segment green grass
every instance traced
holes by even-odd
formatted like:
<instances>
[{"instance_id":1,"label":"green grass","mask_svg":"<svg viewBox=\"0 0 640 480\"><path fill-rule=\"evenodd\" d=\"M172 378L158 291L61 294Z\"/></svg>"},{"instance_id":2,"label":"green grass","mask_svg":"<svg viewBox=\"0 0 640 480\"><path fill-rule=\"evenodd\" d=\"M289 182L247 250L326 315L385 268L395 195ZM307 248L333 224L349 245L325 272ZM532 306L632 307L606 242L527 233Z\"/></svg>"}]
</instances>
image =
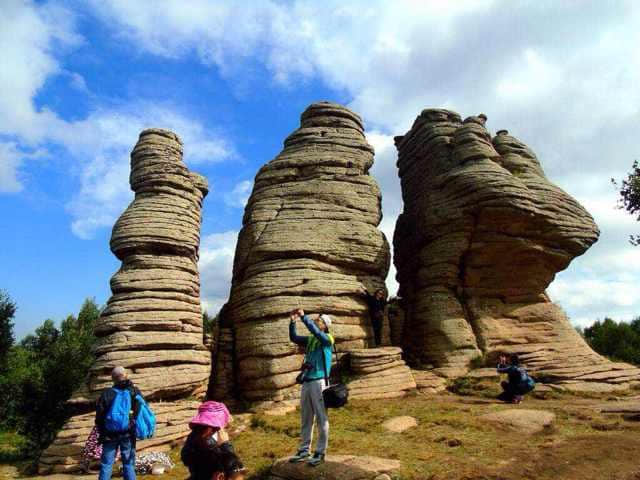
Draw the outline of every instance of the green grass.
<instances>
[{"instance_id":1,"label":"green grass","mask_svg":"<svg viewBox=\"0 0 640 480\"><path fill-rule=\"evenodd\" d=\"M585 467L592 476L583 478L599 478L605 468L626 468L626 458L633 462L634 455L619 457L609 454L610 444L640 448L640 425L636 422L627 422L603 417L585 406L596 401L567 396L538 399L529 396L524 405L516 408L533 408L553 411L557 417L555 427L542 433L532 435L496 430L478 419L482 414L514 407L487 400L488 395L462 396L444 394L431 397L417 395L399 399L350 402L346 408L330 411L331 430L329 454L370 455L400 460L403 466L395 478L410 480L435 479L530 478L543 479L562 478L566 480L581 478L566 470L561 477L555 476L558 462L567 467L584 468L578 460L584 449L601 454L607 461L594 461ZM250 479L264 479L275 460L292 454L297 449L299 430L299 411L282 416L254 415L246 431L232 439L236 450L251 472ZM380 426L386 419L408 414L418 420L418 426L403 433L389 433ZM178 451L173 451L178 466L164 478L174 480L186 478L188 474L178 460ZM580 445L553 451L553 455L561 457L548 464L546 457L552 445ZM464 387L472 389L483 383L475 381ZM527 477L527 469L534 469L537 476Z\"/></svg>"},{"instance_id":2,"label":"green grass","mask_svg":"<svg viewBox=\"0 0 640 480\"><path fill-rule=\"evenodd\" d=\"M640 450L640 422L627 422L618 417L605 417L592 407L608 399L606 395L593 399L551 392L536 398L531 394L521 406L504 405L488 398L497 388L494 382L467 379L454 384L464 395L445 393L433 396L412 395L401 399L354 401L344 408L330 411L330 454L370 455L400 460L402 467L394 476L394 480L471 480L492 479L581 480L587 478L631 480L627 473L637 470L636 452ZM282 416L252 415L245 431L232 438L236 451L250 471L249 480L267 479L269 469L276 459L290 455L296 450L299 439L299 411ZM511 408L541 409L555 412L556 420L553 428L538 434L530 435L497 429L479 420L483 414ZM418 426L403 433L389 433L381 426L386 419L409 414L418 420ZM183 480L189 475L179 458L179 448L170 453L177 467L161 477L165 480ZM18 438L6 433L1 444L15 444Z\"/></svg>"}]
</instances>

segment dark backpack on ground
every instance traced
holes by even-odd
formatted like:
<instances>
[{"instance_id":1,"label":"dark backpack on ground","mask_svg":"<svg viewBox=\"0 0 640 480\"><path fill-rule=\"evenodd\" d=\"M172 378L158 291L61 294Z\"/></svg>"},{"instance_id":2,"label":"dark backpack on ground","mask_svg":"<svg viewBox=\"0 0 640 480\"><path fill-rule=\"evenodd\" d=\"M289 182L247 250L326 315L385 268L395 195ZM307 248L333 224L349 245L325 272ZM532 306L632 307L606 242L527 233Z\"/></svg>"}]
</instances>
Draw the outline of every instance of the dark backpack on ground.
<instances>
[{"instance_id":1,"label":"dark backpack on ground","mask_svg":"<svg viewBox=\"0 0 640 480\"><path fill-rule=\"evenodd\" d=\"M323 392L323 398L326 408L340 408L347 404L349 393L348 387L344 383L340 382L333 385L330 384L330 379L328 374L326 362L323 362L325 377L325 383L327 387ZM335 349L335 343L333 347L333 352L336 353L336 364L339 370L339 362L337 358L337 353Z\"/></svg>"}]
</instances>

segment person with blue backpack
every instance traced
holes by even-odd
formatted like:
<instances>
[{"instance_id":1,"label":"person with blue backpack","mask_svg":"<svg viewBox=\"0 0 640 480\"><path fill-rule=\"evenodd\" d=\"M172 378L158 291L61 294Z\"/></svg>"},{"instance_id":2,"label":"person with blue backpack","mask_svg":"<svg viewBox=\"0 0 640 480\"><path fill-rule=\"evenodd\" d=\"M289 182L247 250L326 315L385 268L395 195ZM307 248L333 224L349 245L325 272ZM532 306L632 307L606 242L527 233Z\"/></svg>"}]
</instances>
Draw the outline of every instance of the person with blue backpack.
<instances>
[{"instance_id":1,"label":"person with blue backpack","mask_svg":"<svg viewBox=\"0 0 640 480\"><path fill-rule=\"evenodd\" d=\"M500 382L503 390L498 398L503 401L516 404L521 403L524 395L534 390L535 386L535 382L532 377L528 374L525 368L520 365L518 354L511 354L508 365L506 355L500 355L499 359L499 363L497 367L497 372L503 374L507 374L509 380Z\"/></svg>"},{"instance_id":2,"label":"person with blue backpack","mask_svg":"<svg viewBox=\"0 0 640 480\"><path fill-rule=\"evenodd\" d=\"M99 480L110 480L117 450L119 449L123 466L123 474L124 480L135 480L135 458L136 438L148 438L153 435L155 428L155 417L145 402L141 393L127 377L127 371L119 365L112 370L113 387L104 390L96 404L96 412L95 423L98 433L98 440L102 447Z\"/></svg>"}]
</instances>

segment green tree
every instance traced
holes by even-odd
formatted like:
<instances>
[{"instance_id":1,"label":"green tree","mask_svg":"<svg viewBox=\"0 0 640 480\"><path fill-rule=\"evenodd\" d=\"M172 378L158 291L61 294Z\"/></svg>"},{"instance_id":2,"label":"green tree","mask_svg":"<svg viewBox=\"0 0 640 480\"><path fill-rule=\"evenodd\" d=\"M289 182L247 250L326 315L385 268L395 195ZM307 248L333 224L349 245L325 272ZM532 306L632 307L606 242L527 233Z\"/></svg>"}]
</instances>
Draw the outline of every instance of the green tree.
<instances>
[{"instance_id":1,"label":"green tree","mask_svg":"<svg viewBox=\"0 0 640 480\"><path fill-rule=\"evenodd\" d=\"M28 440L28 447L32 453L36 454L53 440L56 432L62 425L70 413L66 402L85 379L93 360L92 349L97 341L92 331L99 316L100 310L93 299L88 299L83 304L77 317L73 315L66 317L57 329L53 320L47 320L30 335L24 338L21 343L13 348L10 357L9 375L5 379L5 389L10 390L12 398L10 404L9 412L5 414L5 424L13 424Z\"/></svg>"},{"instance_id":2,"label":"green tree","mask_svg":"<svg viewBox=\"0 0 640 480\"><path fill-rule=\"evenodd\" d=\"M584 328L584 335L585 339L594 350L599 353L615 360L627 362L640 365L640 316L629 323L625 322L616 322L609 318L605 318L604 321L597 321L590 327Z\"/></svg>"},{"instance_id":3,"label":"green tree","mask_svg":"<svg viewBox=\"0 0 640 480\"><path fill-rule=\"evenodd\" d=\"M637 220L640 221L640 164L636 159L632 166L632 170L623 181L619 185L614 178L611 182L618 188L620 197L618 201L618 207L625 210L629 213L637 216ZM630 241L633 245L640 246L640 235L630 235Z\"/></svg>"},{"instance_id":4,"label":"green tree","mask_svg":"<svg viewBox=\"0 0 640 480\"><path fill-rule=\"evenodd\" d=\"M0 290L0 376L6 371L7 363L7 358L15 340L13 330L13 320L16 310L16 305L5 291Z\"/></svg>"}]
</instances>

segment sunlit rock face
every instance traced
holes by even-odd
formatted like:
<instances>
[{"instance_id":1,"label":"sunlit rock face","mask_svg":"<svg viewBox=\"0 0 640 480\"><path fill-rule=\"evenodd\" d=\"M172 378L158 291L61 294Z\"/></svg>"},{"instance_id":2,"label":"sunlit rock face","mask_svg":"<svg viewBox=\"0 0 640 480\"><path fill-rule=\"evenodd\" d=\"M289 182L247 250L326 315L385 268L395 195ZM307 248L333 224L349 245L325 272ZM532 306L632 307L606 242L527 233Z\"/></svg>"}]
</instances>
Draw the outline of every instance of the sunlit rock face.
<instances>
[{"instance_id":1,"label":"sunlit rock face","mask_svg":"<svg viewBox=\"0 0 640 480\"><path fill-rule=\"evenodd\" d=\"M285 400L296 395L295 379L302 361L302 355L288 339L289 312L301 307L311 314L326 313L334 317L333 331L339 350L366 347L372 335L367 307L359 290L364 286L370 289L383 288L389 265L389 246L378 226L381 220L381 195L378 185L368 173L373 163L374 151L365 139L361 118L343 106L322 101L311 105L301 114L301 126L285 140L283 151L260 169L255 179L253 191L246 207L236 252L230 300L224 310L225 321L233 325L237 370L237 388L242 397L249 400ZM303 326L299 325L299 334L307 334Z\"/></svg>"},{"instance_id":2,"label":"sunlit rock face","mask_svg":"<svg viewBox=\"0 0 640 480\"><path fill-rule=\"evenodd\" d=\"M131 154L130 185L136 197L116 222L111 236L111 250L123 264L111 279L112 294L95 327L95 333L99 340L95 351L96 359L84 384L73 396L70 402L80 411L90 412L70 418L50 446L41 455L39 468L42 473L77 471L80 467L80 453L93 425L92 406L103 390L112 385L110 374L115 365L128 368L131 379L142 392L157 415L156 435L151 439L139 442L138 451L162 449L189 434L188 421L197 405L192 398L204 393L210 372L210 351L204 346L198 268L202 201L207 193L207 183L205 178L188 170L182 160L183 146L177 135L167 130L150 129L142 132Z\"/></svg>"},{"instance_id":3,"label":"sunlit rock face","mask_svg":"<svg viewBox=\"0 0 640 480\"><path fill-rule=\"evenodd\" d=\"M572 259L584 253L598 239L599 231L590 214L574 199L547 179L536 156L530 148L504 130L492 137L485 127L486 117L482 115L462 119L456 112L440 109L428 109L419 114L408 134L396 138L399 175L401 179L404 209L397 222L394 240L394 261L406 312L403 347L410 362L423 368L434 368L444 376L456 376L466 372L472 359L484 353L493 360L498 352L517 352L529 368L547 373L547 379L573 389L609 389L638 379L638 369L609 362L593 352L571 326L560 307L551 302L545 292L557 272L567 268Z\"/></svg>"}]
</instances>

